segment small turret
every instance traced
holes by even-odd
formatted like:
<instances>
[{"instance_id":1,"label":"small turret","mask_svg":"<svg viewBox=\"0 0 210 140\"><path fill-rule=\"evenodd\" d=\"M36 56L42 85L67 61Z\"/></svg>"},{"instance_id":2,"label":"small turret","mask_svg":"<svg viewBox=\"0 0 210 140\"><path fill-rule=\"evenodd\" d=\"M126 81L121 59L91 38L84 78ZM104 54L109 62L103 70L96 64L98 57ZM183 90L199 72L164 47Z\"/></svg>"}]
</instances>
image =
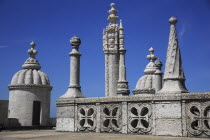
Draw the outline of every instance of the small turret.
<instances>
[{"instance_id":1,"label":"small turret","mask_svg":"<svg viewBox=\"0 0 210 140\"><path fill-rule=\"evenodd\" d=\"M136 85L136 87L132 92L135 94L145 94L145 93L149 94L153 94L157 92L157 91L161 89L162 83L162 74L161 70L162 64L159 58L156 62L154 61L158 58L154 55L154 49L151 47L149 50L150 54L146 57L149 61L149 62L144 71L145 75L141 77L138 81Z\"/></svg>"}]
</instances>

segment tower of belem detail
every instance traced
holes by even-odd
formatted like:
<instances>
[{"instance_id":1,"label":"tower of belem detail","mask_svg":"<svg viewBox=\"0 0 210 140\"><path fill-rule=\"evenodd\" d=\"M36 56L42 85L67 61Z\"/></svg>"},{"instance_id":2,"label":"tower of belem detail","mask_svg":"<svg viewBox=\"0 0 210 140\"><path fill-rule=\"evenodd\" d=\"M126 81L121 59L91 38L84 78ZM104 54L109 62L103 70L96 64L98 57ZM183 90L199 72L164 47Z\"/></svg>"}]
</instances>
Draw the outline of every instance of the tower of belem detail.
<instances>
[{"instance_id":1,"label":"tower of belem detail","mask_svg":"<svg viewBox=\"0 0 210 140\"><path fill-rule=\"evenodd\" d=\"M125 59L125 55L126 51L124 47L124 29L122 25L122 20L120 20L120 25L117 24L118 17L116 14L119 12L114 8L116 4L112 3L111 8L108 12L111 15L109 15L107 20L110 21L109 25L103 31L103 49L105 56L105 95L106 97L113 96L120 96L129 95L130 91L128 89L128 81L126 81L126 72Z\"/></svg>"}]
</instances>

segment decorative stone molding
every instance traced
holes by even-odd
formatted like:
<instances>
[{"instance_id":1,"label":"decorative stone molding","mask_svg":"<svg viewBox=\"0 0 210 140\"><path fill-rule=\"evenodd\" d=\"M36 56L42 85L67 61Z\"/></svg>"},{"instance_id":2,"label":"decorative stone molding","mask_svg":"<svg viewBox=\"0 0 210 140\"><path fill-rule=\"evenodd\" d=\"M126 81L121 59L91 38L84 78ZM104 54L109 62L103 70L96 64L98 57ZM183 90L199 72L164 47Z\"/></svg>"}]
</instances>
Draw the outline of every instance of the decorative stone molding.
<instances>
[{"instance_id":1,"label":"decorative stone molding","mask_svg":"<svg viewBox=\"0 0 210 140\"><path fill-rule=\"evenodd\" d=\"M128 106L128 126L129 130L131 133L135 133L148 134L152 129L152 109L150 104L146 103L129 103Z\"/></svg>"},{"instance_id":2,"label":"decorative stone molding","mask_svg":"<svg viewBox=\"0 0 210 140\"><path fill-rule=\"evenodd\" d=\"M47 88L52 89L52 86L48 85L36 85L32 84L34 85L10 85L8 86L9 90L20 89L26 89L37 88L35 89L40 88Z\"/></svg>"},{"instance_id":3,"label":"decorative stone molding","mask_svg":"<svg viewBox=\"0 0 210 140\"><path fill-rule=\"evenodd\" d=\"M104 132L119 132L121 130L122 124L122 108L121 104L102 104L101 107L101 122L100 120L101 126L101 131Z\"/></svg>"}]
</instances>

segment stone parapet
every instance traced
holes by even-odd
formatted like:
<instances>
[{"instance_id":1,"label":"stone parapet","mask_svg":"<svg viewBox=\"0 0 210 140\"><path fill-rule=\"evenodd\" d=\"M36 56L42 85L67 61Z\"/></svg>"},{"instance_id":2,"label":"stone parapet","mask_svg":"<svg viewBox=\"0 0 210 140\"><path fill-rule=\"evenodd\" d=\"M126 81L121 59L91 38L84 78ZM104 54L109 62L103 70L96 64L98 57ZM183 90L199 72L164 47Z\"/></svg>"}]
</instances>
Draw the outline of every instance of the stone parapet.
<instances>
[{"instance_id":1,"label":"stone parapet","mask_svg":"<svg viewBox=\"0 0 210 140\"><path fill-rule=\"evenodd\" d=\"M145 135L163 135L178 136L201 137L210 137L210 130L209 126L210 118L210 92L205 92L203 93L193 93L171 94L142 94L138 96L121 96L107 97L85 98L78 98L60 99L56 101L57 109L57 131L83 132L112 133L133 133Z\"/></svg>"}]
</instances>

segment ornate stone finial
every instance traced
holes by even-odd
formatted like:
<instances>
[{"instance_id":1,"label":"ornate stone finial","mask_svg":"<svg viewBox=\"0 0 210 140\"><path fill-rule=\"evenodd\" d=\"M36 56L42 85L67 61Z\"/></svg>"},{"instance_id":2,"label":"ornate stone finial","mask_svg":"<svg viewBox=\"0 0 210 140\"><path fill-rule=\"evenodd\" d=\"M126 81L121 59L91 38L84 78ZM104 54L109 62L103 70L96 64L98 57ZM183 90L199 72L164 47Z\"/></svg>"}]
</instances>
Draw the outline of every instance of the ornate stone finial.
<instances>
[{"instance_id":1,"label":"ornate stone finial","mask_svg":"<svg viewBox=\"0 0 210 140\"><path fill-rule=\"evenodd\" d=\"M110 14L107 20L108 20L112 23L110 24L116 24L117 19L118 21L118 16L115 15L119 12L114 8L115 6L114 2L113 4L112 2L110 6L111 6L111 9L107 12Z\"/></svg>"},{"instance_id":2,"label":"ornate stone finial","mask_svg":"<svg viewBox=\"0 0 210 140\"><path fill-rule=\"evenodd\" d=\"M158 58L156 62L155 61L155 66L159 68L161 68L163 65L159 58Z\"/></svg>"},{"instance_id":3,"label":"ornate stone finial","mask_svg":"<svg viewBox=\"0 0 210 140\"><path fill-rule=\"evenodd\" d=\"M76 36L75 36L71 38L70 41L70 42L72 46L78 46L76 47L80 46L81 42L80 38Z\"/></svg>"},{"instance_id":4,"label":"ornate stone finial","mask_svg":"<svg viewBox=\"0 0 210 140\"><path fill-rule=\"evenodd\" d=\"M172 16L169 20L169 23L172 24L176 24L178 22L177 18L173 17Z\"/></svg>"},{"instance_id":5,"label":"ornate stone finial","mask_svg":"<svg viewBox=\"0 0 210 140\"><path fill-rule=\"evenodd\" d=\"M33 41L30 43L30 45L33 49L36 45Z\"/></svg>"},{"instance_id":6,"label":"ornate stone finial","mask_svg":"<svg viewBox=\"0 0 210 140\"><path fill-rule=\"evenodd\" d=\"M152 47L149 49L150 55L147 55L147 59L151 62L154 62L157 58L154 54L154 49Z\"/></svg>"},{"instance_id":7,"label":"ornate stone finial","mask_svg":"<svg viewBox=\"0 0 210 140\"><path fill-rule=\"evenodd\" d=\"M41 67L39 63L35 57L37 55L38 51L34 49L36 45L33 41L30 43L31 49L28 50L28 54L31 56L27 59L22 67L24 69L40 69Z\"/></svg>"},{"instance_id":8,"label":"ornate stone finial","mask_svg":"<svg viewBox=\"0 0 210 140\"><path fill-rule=\"evenodd\" d=\"M33 48L37 45L32 41L30 44L31 48L31 49L28 50L28 54L29 54L31 58L35 58L35 55L39 52Z\"/></svg>"},{"instance_id":9,"label":"ornate stone finial","mask_svg":"<svg viewBox=\"0 0 210 140\"><path fill-rule=\"evenodd\" d=\"M150 54L148 56L147 54L147 59L150 61L148 65L146 67L144 71L145 74L154 74L155 70L156 72L156 67L154 62L157 58L154 54L154 49L151 47L149 50Z\"/></svg>"}]
</instances>

